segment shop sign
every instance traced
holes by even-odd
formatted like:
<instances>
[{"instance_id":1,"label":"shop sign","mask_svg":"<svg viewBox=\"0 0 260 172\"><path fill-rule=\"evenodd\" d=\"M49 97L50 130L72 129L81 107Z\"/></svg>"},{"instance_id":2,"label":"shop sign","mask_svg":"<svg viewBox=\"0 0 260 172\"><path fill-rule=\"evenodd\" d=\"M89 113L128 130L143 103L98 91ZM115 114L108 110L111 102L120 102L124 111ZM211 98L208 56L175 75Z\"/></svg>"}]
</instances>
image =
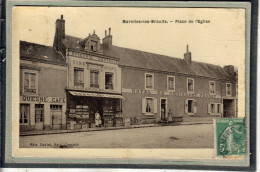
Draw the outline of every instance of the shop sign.
<instances>
[{"instance_id":1,"label":"shop sign","mask_svg":"<svg viewBox=\"0 0 260 172\"><path fill-rule=\"evenodd\" d=\"M118 90L104 89L97 88L87 87L84 88L75 86L71 88L73 89L85 91L101 92L114 93L121 93L117 91Z\"/></svg>"},{"instance_id":2,"label":"shop sign","mask_svg":"<svg viewBox=\"0 0 260 172\"><path fill-rule=\"evenodd\" d=\"M199 93L197 94L193 93L177 92L172 92L164 91L166 92L161 91L151 90L133 89L133 93L146 94L156 94L163 95L174 96L187 97L191 97L208 98L222 98L218 95L214 95L204 94ZM122 91L125 92L124 90L127 90L124 88L122 88ZM129 93L131 92L129 91L128 91Z\"/></svg>"},{"instance_id":3,"label":"shop sign","mask_svg":"<svg viewBox=\"0 0 260 172\"><path fill-rule=\"evenodd\" d=\"M48 103L64 103L66 102L66 98L60 97L52 97L36 96L21 96L20 100L23 102L37 102L41 103L41 102L45 103L43 102Z\"/></svg>"},{"instance_id":4,"label":"shop sign","mask_svg":"<svg viewBox=\"0 0 260 172\"><path fill-rule=\"evenodd\" d=\"M98 61L112 63L117 64L118 62L118 61L108 58L98 57L94 56L79 52L70 51L67 53L71 56L83 58L85 59Z\"/></svg>"}]
</instances>

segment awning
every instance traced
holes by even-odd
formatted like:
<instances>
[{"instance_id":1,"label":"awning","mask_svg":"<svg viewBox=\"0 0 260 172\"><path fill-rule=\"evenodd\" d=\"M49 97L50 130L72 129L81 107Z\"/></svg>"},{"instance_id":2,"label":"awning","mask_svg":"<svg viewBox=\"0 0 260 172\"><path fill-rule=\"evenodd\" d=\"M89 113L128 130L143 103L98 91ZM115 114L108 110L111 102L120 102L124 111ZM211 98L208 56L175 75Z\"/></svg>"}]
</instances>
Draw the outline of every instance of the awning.
<instances>
[{"instance_id":1,"label":"awning","mask_svg":"<svg viewBox=\"0 0 260 172\"><path fill-rule=\"evenodd\" d=\"M73 91L69 91L70 93L71 94L75 96L82 96L97 97L112 98L122 98L120 99L124 98L120 95L108 94L95 93L81 92Z\"/></svg>"}]
</instances>

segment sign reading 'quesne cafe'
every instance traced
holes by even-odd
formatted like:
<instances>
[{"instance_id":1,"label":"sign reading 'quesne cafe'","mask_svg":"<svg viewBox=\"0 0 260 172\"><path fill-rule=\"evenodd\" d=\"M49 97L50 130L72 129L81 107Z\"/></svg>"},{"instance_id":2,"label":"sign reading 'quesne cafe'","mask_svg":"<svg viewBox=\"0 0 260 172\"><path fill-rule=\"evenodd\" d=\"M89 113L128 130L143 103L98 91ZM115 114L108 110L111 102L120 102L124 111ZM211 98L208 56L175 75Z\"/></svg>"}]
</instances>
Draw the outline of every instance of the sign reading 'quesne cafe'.
<instances>
[{"instance_id":1,"label":"sign reading 'quesne cafe'","mask_svg":"<svg viewBox=\"0 0 260 172\"><path fill-rule=\"evenodd\" d=\"M66 98L60 97L51 97L35 96L21 96L21 101L35 102L39 102L54 103L64 103L66 102Z\"/></svg>"}]
</instances>

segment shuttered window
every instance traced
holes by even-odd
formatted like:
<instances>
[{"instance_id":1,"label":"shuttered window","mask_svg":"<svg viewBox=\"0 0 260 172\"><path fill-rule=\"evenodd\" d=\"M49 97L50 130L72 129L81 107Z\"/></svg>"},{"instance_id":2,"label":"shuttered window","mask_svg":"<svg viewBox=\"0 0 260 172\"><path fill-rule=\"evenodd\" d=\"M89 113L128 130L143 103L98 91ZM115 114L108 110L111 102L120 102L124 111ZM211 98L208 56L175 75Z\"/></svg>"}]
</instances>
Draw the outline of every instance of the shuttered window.
<instances>
[{"instance_id":1,"label":"shuttered window","mask_svg":"<svg viewBox=\"0 0 260 172\"><path fill-rule=\"evenodd\" d=\"M157 113L157 99L152 97L146 97L148 98L143 98L142 101L142 113L146 114L147 115L152 115L156 113Z\"/></svg>"},{"instance_id":2,"label":"shuttered window","mask_svg":"<svg viewBox=\"0 0 260 172\"><path fill-rule=\"evenodd\" d=\"M223 113L223 105L220 103L212 103L208 104L208 113L211 115L219 115Z\"/></svg>"}]
</instances>

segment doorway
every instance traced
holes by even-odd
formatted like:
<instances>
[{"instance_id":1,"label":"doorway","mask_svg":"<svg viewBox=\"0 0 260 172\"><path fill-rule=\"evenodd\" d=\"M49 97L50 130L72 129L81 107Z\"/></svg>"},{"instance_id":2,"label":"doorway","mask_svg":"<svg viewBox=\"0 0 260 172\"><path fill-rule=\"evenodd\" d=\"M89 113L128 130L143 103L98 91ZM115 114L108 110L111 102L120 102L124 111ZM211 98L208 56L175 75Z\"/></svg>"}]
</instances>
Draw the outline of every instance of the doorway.
<instances>
[{"instance_id":1,"label":"doorway","mask_svg":"<svg viewBox=\"0 0 260 172\"><path fill-rule=\"evenodd\" d=\"M188 100L188 113L193 113L193 100Z\"/></svg>"},{"instance_id":2,"label":"doorway","mask_svg":"<svg viewBox=\"0 0 260 172\"><path fill-rule=\"evenodd\" d=\"M52 120L52 129L54 130L58 130L62 129L62 105L50 105L50 109Z\"/></svg>"},{"instance_id":3,"label":"doorway","mask_svg":"<svg viewBox=\"0 0 260 172\"><path fill-rule=\"evenodd\" d=\"M166 114L167 108L167 99L165 98L161 98L160 101L160 110L161 120L166 120L167 116L167 112Z\"/></svg>"},{"instance_id":4,"label":"doorway","mask_svg":"<svg viewBox=\"0 0 260 172\"><path fill-rule=\"evenodd\" d=\"M235 106L235 102L234 99L223 99L223 118L231 118L236 116Z\"/></svg>"},{"instance_id":5,"label":"doorway","mask_svg":"<svg viewBox=\"0 0 260 172\"><path fill-rule=\"evenodd\" d=\"M44 114L44 104L35 104L35 129L38 130L43 130L43 126Z\"/></svg>"}]
</instances>

